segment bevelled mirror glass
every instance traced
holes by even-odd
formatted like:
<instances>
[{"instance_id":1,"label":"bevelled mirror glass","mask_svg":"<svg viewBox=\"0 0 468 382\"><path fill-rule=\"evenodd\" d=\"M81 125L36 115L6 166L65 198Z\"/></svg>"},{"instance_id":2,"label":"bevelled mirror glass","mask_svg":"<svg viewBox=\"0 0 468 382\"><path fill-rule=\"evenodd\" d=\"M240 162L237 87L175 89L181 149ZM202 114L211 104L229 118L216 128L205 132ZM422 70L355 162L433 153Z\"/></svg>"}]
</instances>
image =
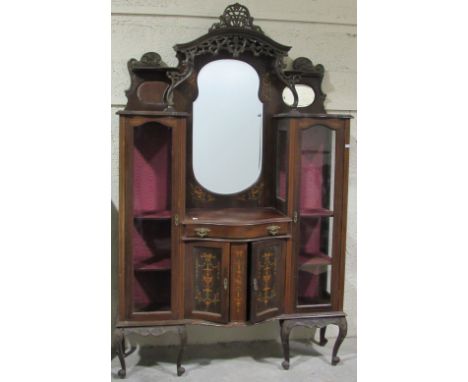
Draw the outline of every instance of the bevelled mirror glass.
<instances>
[{"instance_id":1,"label":"bevelled mirror glass","mask_svg":"<svg viewBox=\"0 0 468 382\"><path fill-rule=\"evenodd\" d=\"M298 107L306 107L312 104L315 98L315 94L313 88L309 86L302 84L296 84L295 87L297 92L298 98ZM292 91L288 87L284 88L282 95L284 103L289 106L292 106L294 102L294 97Z\"/></svg>"},{"instance_id":2,"label":"bevelled mirror glass","mask_svg":"<svg viewBox=\"0 0 468 382\"><path fill-rule=\"evenodd\" d=\"M203 187L212 192L220 194L233 194L244 190L251 186L257 180L260 175L262 163L262 142L263 106L258 97L260 80L256 70L250 65L242 61L230 59L223 59L210 62L200 70L197 81L198 87L198 96L193 105L193 168L196 179Z\"/></svg>"}]
</instances>

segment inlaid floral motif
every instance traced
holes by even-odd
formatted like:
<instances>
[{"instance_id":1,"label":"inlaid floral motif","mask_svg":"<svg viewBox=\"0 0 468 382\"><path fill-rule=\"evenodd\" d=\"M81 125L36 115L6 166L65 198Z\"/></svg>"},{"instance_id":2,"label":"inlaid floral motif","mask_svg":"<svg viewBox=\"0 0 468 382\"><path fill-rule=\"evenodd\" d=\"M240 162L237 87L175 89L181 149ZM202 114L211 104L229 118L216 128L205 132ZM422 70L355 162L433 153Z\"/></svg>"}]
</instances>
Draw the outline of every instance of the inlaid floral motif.
<instances>
[{"instance_id":1,"label":"inlaid floral motif","mask_svg":"<svg viewBox=\"0 0 468 382\"><path fill-rule=\"evenodd\" d=\"M202 309L206 311L210 311L216 309L216 305L220 303L220 267L219 260L216 255L208 252L204 252L201 254L196 256L195 261L195 300L197 304L197 309Z\"/></svg>"},{"instance_id":2,"label":"inlaid floral motif","mask_svg":"<svg viewBox=\"0 0 468 382\"><path fill-rule=\"evenodd\" d=\"M257 301L267 305L276 297L276 292L274 287L273 287L276 274L276 267L275 254L269 251L265 251L258 257L257 272L257 279L259 283L259 289L257 295Z\"/></svg>"}]
</instances>

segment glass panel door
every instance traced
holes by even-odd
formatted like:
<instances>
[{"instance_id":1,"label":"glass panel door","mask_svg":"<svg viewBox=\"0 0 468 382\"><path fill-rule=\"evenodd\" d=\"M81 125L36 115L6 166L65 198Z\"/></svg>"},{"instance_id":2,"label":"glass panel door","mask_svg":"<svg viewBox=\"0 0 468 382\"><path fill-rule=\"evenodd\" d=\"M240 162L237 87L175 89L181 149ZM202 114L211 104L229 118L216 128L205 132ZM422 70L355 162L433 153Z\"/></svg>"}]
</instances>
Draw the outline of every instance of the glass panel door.
<instances>
[{"instance_id":1,"label":"glass panel door","mask_svg":"<svg viewBox=\"0 0 468 382\"><path fill-rule=\"evenodd\" d=\"M315 125L301 130L299 134L300 144L300 174L299 207L298 211L299 219L299 244L297 249L296 265L297 273L297 284L296 303L298 307L308 307L325 304L331 304L332 247L333 237L333 206L335 170L335 131L325 126Z\"/></svg>"},{"instance_id":2,"label":"glass panel door","mask_svg":"<svg viewBox=\"0 0 468 382\"><path fill-rule=\"evenodd\" d=\"M285 120L280 120L276 135L276 145L277 149L276 158L276 204L278 209L284 213L287 213L287 201L288 197L287 193L288 185L288 151L289 139L288 126Z\"/></svg>"},{"instance_id":3,"label":"glass panel door","mask_svg":"<svg viewBox=\"0 0 468 382\"><path fill-rule=\"evenodd\" d=\"M172 227L171 172L172 128L153 122L135 127L133 131L133 152L132 163L133 187L132 191L133 207L132 256L133 273L132 292L132 309L133 313L146 312L171 312L171 257L172 253L171 236Z\"/></svg>"}]
</instances>

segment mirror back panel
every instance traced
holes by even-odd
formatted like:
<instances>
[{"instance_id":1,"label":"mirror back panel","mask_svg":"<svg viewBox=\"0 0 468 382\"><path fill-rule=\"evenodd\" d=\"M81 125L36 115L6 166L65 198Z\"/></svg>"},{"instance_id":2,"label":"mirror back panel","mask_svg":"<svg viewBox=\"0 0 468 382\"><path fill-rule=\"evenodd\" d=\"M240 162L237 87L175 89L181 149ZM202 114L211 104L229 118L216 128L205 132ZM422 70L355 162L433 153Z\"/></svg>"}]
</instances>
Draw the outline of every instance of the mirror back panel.
<instances>
[{"instance_id":1,"label":"mirror back panel","mask_svg":"<svg viewBox=\"0 0 468 382\"><path fill-rule=\"evenodd\" d=\"M249 188L258 178L260 174L262 161L263 105L258 98L259 84L259 77L254 68L242 61L229 59L214 61L204 66L198 76L198 96L193 105L193 172L198 183L208 191L217 194L234 194Z\"/></svg>"},{"instance_id":2,"label":"mirror back panel","mask_svg":"<svg viewBox=\"0 0 468 382\"><path fill-rule=\"evenodd\" d=\"M253 160L260 165L257 169L253 168L249 178L245 178L244 186L230 192L214 192L213 188L206 187L196 172L196 159L197 155L194 151L197 146L198 107L197 103L201 96L199 77L204 67L212 63L227 60L234 60L231 54L221 53L216 56L204 55L195 58L193 74L175 90L174 97L175 109L190 113L187 132L186 208L241 208L275 206L275 196L272 187L275 183L275 143L276 137L275 126L271 119L273 115L284 110L285 106L282 100L282 91L285 85L270 71L274 61L268 57L257 57L248 51L236 57L237 61L247 64L257 72L258 79L255 97L251 91L249 97L255 98L255 102L249 100L249 109L251 117L249 124L242 126L239 122L235 128L237 134L249 132L248 144L256 146L248 148L244 146L238 152L233 146L230 157L232 161L241 161L246 160L244 152L250 152L249 160ZM233 101L217 119L218 123L222 124L231 123L241 111L242 106ZM236 177L235 171L228 171L226 166L224 176ZM217 103L210 113L216 113L213 109L219 107ZM254 136L254 132L258 132L262 136ZM217 161L217 157L212 157L211 161Z\"/></svg>"}]
</instances>

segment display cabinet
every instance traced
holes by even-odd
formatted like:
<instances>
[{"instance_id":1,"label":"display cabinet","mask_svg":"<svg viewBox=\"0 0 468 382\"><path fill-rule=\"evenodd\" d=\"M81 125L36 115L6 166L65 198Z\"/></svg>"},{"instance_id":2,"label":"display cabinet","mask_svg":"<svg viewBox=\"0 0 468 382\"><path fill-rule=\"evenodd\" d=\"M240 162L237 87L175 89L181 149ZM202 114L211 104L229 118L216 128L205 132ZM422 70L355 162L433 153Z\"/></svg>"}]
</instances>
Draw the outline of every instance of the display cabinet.
<instances>
[{"instance_id":1,"label":"display cabinet","mask_svg":"<svg viewBox=\"0 0 468 382\"><path fill-rule=\"evenodd\" d=\"M326 344L325 329L331 323L339 326L339 334L333 349L332 364L338 363L337 351L346 334L346 319L343 310L349 132L349 116L326 114L323 104L325 97L321 89L324 68L301 56L288 64L288 48L267 37L242 5L235 4L228 7L207 34L191 42L174 46L180 64L173 68L166 66L157 53L145 53L140 60L131 59L128 63L131 81L126 108L120 112L119 305L119 318L117 324L118 353L122 366L119 375L125 377L125 334L130 332L157 336L172 331L179 335L181 342L177 363L178 376L184 372L181 362L189 325L246 326L278 319L284 354L283 368L289 368L289 334L294 326L320 327L320 344Z\"/></svg>"}]
</instances>

